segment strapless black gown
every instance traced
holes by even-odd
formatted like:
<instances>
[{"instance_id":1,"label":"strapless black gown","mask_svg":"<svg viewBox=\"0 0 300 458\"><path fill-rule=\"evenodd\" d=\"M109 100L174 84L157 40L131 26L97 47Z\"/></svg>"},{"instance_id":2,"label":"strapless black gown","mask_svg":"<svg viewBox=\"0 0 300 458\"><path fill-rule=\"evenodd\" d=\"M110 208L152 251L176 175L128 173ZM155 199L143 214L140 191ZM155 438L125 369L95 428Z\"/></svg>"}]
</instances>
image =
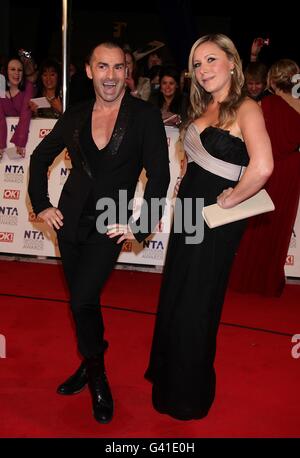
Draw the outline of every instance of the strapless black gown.
<instances>
[{"instance_id":1,"label":"strapless black gown","mask_svg":"<svg viewBox=\"0 0 300 458\"><path fill-rule=\"evenodd\" d=\"M228 278L235 253L245 227L246 221L240 221L209 230L205 223L203 241L199 244L185 244L186 234L171 231L162 284L149 365L145 377L153 383L152 396L153 405L156 410L182 420L199 419L206 416L214 400L216 380L214 366L216 347L216 339ZM234 187L236 183L208 172L192 161L182 181L178 198L204 198L205 205L215 203L218 195L227 187ZM233 164L244 166L248 165L248 155L244 142L224 130L214 127L208 127L200 135L203 146L213 156Z\"/></svg>"}]
</instances>

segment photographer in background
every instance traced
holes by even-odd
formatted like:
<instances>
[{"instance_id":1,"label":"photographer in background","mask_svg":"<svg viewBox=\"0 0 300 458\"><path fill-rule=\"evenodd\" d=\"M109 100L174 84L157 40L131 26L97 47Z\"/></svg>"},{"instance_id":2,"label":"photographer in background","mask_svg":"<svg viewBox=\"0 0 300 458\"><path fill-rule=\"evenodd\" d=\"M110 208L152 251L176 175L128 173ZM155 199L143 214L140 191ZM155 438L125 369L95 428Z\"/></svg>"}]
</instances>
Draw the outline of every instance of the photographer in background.
<instances>
[{"instance_id":1,"label":"photographer in background","mask_svg":"<svg viewBox=\"0 0 300 458\"><path fill-rule=\"evenodd\" d=\"M264 46L269 46L270 43L270 39L268 38L263 39L265 38L258 37L260 38L255 38L253 42L251 47L250 62L256 62L258 58L258 56L260 52Z\"/></svg>"}]
</instances>

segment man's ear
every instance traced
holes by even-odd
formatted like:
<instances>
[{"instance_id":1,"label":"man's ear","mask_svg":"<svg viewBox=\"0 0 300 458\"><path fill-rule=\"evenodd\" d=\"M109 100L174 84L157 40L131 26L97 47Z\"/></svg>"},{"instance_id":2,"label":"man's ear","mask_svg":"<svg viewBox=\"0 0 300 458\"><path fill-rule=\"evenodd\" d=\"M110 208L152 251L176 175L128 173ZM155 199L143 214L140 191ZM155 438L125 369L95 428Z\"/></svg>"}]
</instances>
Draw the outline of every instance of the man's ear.
<instances>
[{"instance_id":1,"label":"man's ear","mask_svg":"<svg viewBox=\"0 0 300 458\"><path fill-rule=\"evenodd\" d=\"M86 64L85 67L87 76L89 79L93 79L93 78L90 65L88 64Z\"/></svg>"}]
</instances>

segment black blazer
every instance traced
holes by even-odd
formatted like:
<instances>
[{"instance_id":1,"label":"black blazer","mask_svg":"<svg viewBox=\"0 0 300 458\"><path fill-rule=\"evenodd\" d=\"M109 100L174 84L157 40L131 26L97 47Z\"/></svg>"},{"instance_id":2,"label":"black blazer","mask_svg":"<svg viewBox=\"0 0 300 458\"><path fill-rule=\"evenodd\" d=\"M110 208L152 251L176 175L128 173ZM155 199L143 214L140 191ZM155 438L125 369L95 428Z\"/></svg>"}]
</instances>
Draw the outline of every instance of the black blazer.
<instances>
[{"instance_id":1,"label":"black blazer","mask_svg":"<svg viewBox=\"0 0 300 458\"><path fill-rule=\"evenodd\" d=\"M96 200L103 196L113 198L117 203L119 190L127 190L129 200L133 198L139 176L144 166L148 180L145 190L144 199L148 204L149 210L151 198L162 198L166 196L170 178L167 139L159 110L148 103L133 97L126 93L123 97L113 133L108 148L101 173L101 178L96 180L84 152L84 145L80 145L80 132L85 122L93 109L94 100L81 103L68 109L57 122L53 129L36 148L33 152L30 159L30 174L28 190L34 212L37 214L52 205L49 199L47 174L48 168L56 157L66 147L71 158L72 166L69 176L62 190L58 206L64 217L64 226L59 230L61 238L74 241L79 220L86 201L93 188ZM134 234L138 241L144 240L155 227L153 223L148 231ZM142 212L148 211L144 205Z\"/></svg>"}]
</instances>

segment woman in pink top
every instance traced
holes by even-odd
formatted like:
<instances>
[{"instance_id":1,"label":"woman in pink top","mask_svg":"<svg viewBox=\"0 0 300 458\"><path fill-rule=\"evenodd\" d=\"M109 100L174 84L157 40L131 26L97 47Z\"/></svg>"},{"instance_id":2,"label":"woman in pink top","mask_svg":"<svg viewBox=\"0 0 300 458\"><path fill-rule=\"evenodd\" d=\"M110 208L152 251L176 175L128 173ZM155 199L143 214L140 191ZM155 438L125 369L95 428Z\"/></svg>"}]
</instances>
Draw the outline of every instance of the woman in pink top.
<instances>
[{"instance_id":1,"label":"woman in pink top","mask_svg":"<svg viewBox=\"0 0 300 458\"><path fill-rule=\"evenodd\" d=\"M23 158L25 155L25 149L28 138L29 128L32 113L29 107L29 102L34 94L34 88L32 83L24 79L24 68L22 63L19 58L12 58L7 63L4 69L4 75L6 78L6 94L5 98L0 98L0 159L2 159L3 153L6 147L7 131L6 117L11 116L15 116L19 117L19 121L16 127L15 131L10 139L10 142L15 144L17 153Z\"/></svg>"}]
</instances>

